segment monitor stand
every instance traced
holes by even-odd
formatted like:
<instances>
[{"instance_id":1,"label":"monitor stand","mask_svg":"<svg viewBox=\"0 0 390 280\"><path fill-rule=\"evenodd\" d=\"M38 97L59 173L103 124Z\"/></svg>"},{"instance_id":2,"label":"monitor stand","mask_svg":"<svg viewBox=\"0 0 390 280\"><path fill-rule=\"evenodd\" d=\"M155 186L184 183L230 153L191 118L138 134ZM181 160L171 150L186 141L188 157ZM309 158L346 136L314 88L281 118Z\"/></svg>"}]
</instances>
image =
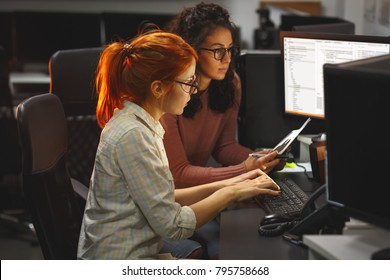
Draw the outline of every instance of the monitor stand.
<instances>
[{"instance_id":1,"label":"monitor stand","mask_svg":"<svg viewBox=\"0 0 390 280\"><path fill-rule=\"evenodd\" d=\"M303 235L303 243L309 248L309 259L322 259L345 260L355 260L384 259L389 258L390 248L389 246L390 242L390 230L372 226L365 229L350 231L343 231L343 234L337 235Z\"/></svg>"}]
</instances>

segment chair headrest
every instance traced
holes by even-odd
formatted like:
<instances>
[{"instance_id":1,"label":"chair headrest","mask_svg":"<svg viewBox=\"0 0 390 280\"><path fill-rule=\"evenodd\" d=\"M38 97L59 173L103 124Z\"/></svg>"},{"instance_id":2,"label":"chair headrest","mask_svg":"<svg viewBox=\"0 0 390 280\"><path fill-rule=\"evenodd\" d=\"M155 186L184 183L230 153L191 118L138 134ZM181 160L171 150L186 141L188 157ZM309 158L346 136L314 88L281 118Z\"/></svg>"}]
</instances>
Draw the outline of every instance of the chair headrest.
<instances>
[{"instance_id":1,"label":"chair headrest","mask_svg":"<svg viewBox=\"0 0 390 280\"><path fill-rule=\"evenodd\" d=\"M50 88L50 92L58 96L63 103L66 115L85 115L92 114L94 116L97 102L97 96L95 88L95 84L96 70L100 55L103 49L101 46L96 48L89 48L65 50L60 50L53 54L49 62Z\"/></svg>"}]
</instances>

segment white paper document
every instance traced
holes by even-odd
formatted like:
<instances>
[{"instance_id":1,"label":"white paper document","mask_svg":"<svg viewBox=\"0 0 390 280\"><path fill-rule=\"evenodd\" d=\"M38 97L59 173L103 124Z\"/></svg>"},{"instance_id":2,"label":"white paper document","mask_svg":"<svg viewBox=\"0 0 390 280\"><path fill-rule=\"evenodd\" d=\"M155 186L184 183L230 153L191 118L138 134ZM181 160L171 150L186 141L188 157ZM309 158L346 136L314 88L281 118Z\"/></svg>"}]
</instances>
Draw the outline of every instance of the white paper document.
<instances>
[{"instance_id":1,"label":"white paper document","mask_svg":"<svg viewBox=\"0 0 390 280\"><path fill-rule=\"evenodd\" d=\"M273 149L278 151L278 154L283 154L286 150L301 132L309 122L310 122L311 118L308 118L302 126L298 129L292 131L281 141L274 147L275 148Z\"/></svg>"}]
</instances>

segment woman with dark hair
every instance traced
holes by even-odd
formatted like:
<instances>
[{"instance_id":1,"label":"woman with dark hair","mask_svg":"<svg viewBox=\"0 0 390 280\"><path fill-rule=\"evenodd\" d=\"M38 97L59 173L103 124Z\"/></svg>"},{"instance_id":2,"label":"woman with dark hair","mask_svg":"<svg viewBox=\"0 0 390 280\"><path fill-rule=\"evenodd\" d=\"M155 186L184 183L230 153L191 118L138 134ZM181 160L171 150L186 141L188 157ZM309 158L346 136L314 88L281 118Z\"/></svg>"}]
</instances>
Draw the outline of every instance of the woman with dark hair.
<instances>
[{"instance_id":1,"label":"woman with dark hair","mask_svg":"<svg viewBox=\"0 0 390 280\"><path fill-rule=\"evenodd\" d=\"M130 43L120 42L112 43L105 48L100 57L96 80L98 99L96 114L99 125L103 128L97 152L79 239L78 258L83 259L158 259L161 252L163 238L171 240L179 240L191 237L196 229L212 219L232 202L244 200L260 194L279 195L278 186L263 172L256 170L229 179L179 190L175 190L163 143L164 131L159 121L164 113L181 114L191 96L197 92L197 80L195 74L197 55L193 48L177 35L156 30L148 32L133 39Z\"/></svg>"},{"instance_id":2,"label":"woman with dark hair","mask_svg":"<svg viewBox=\"0 0 390 280\"><path fill-rule=\"evenodd\" d=\"M203 2L191 8L186 8L169 23L165 29L170 32L178 34L196 50L199 56L196 69L196 73L199 80L199 93L192 96L182 115L166 114L161 121L166 131L164 142L176 188L186 187L194 184L201 184L231 177L258 168L266 172L270 171L281 162L275 158L277 152L272 152L261 158L256 158L247 156L254 151L239 144L236 138L238 113L241 97L241 83L239 77L234 70L234 65L233 61L239 52L239 41L237 29L231 21L228 11L217 4L207 4ZM215 168L206 167L207 162L211 156L223 166Z\"/></svg>"},{"instance_id":3,"label":"woman with dark hair","mask_svg":"<svg viewBox=\"0 0 390 280\"><path fill-rule=\"evenodd\" d=\"M168 31L178 34L196 50L199 57L196 68L196 73L199 80L198 88L199 93L192 96L182 115L166 114L162 117L161 122L165 130L164 143L169 161L169 166L174 178L176 188L185 188L194 184L203 184L233 177L251 170L259 169L268 172L284 163L275 158L278 152L263 151L258 153L269 153L265 156L260 158L250 157L249 154L255 152L237 143L236 137L238 112L241 99L241 83L239 77L234 70L234 65L233 61L239 52L239 38L237 28L231 21L228 11L220 6L212 3L207 4L202 2L193 7L186 8L180 13L164 28ZM216 257L218 253L219 233L219 225L217 221L213 221L198 231L207 244L210 257ZM223 167L210 167L206 166L211 156Z\"/></svg>"}]
</instances>

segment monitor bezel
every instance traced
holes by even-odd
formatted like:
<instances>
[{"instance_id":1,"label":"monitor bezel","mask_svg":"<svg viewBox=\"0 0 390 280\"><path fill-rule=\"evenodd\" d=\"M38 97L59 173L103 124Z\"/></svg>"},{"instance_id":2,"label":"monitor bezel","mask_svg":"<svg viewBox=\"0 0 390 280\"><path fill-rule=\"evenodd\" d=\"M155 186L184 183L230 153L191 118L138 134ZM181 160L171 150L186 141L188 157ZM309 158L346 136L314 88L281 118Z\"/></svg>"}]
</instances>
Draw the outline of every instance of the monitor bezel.
<instances>
[{"instance_id":1,"label":"monitor bezel","mask_svg":"<svg viewBox=\"0 0 390 280\"><path fill-rule=\"evenodd\" d=\"M282 60L282 66L283 76L282 83L283 94L282 99L283 101L281 105L283 113L287 116L296 116L305 118L310 117L314 119L325 120L325 107L323 116L311 114L286 111L285 101L286 103L285 82L285 64L284 59L285 53L284 42L284 38L298 38L320 40L348 41L357 42L379 43L390 44L390 36L359 35L355 34L324 33L305 32L287 31L280 31L280 41Z\"/></svg>"}]
</instances>

